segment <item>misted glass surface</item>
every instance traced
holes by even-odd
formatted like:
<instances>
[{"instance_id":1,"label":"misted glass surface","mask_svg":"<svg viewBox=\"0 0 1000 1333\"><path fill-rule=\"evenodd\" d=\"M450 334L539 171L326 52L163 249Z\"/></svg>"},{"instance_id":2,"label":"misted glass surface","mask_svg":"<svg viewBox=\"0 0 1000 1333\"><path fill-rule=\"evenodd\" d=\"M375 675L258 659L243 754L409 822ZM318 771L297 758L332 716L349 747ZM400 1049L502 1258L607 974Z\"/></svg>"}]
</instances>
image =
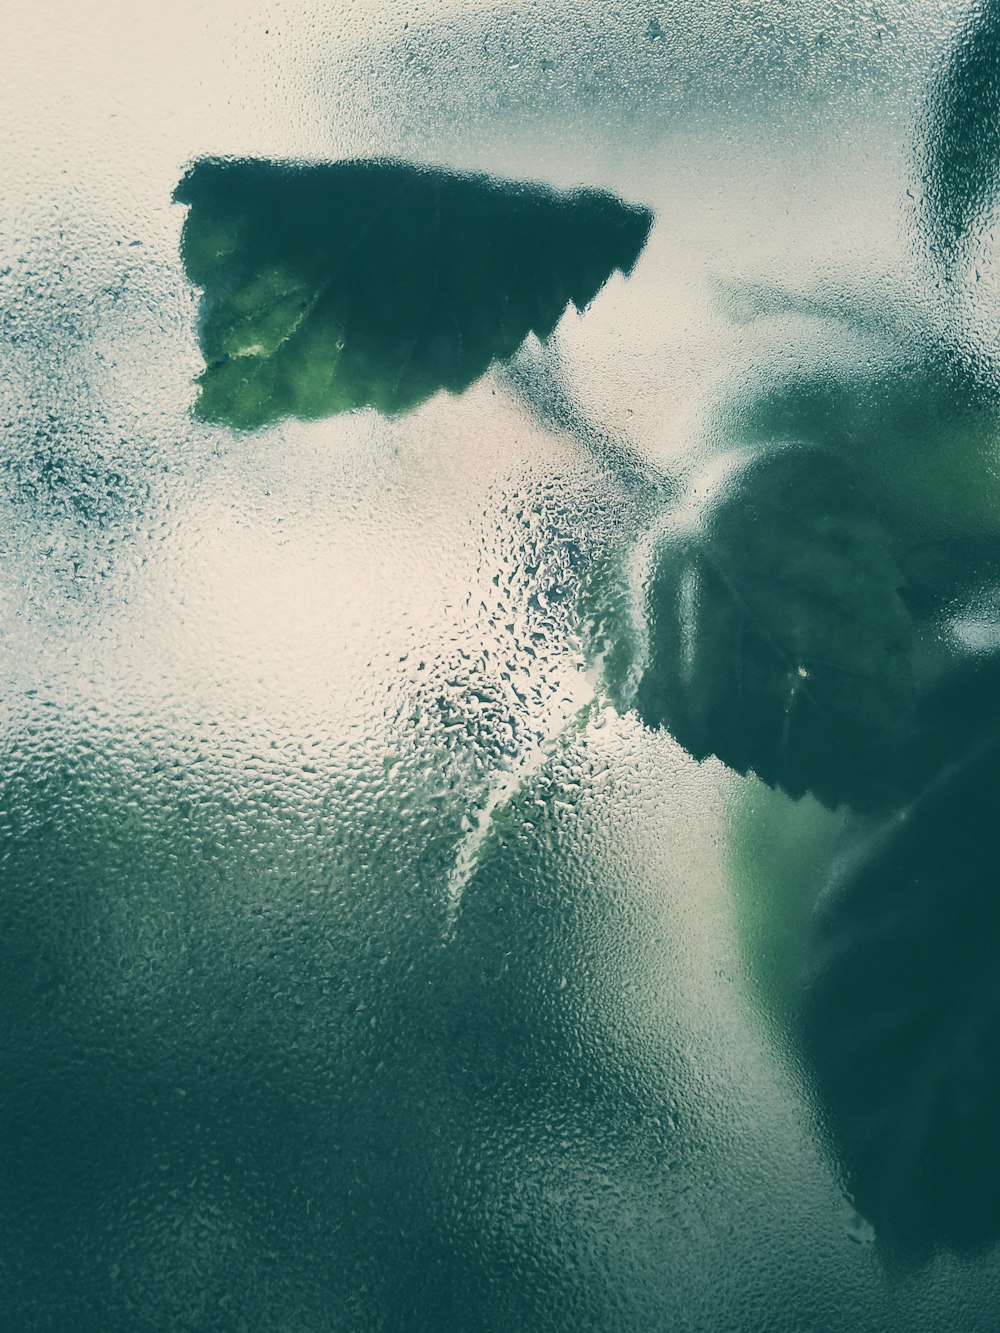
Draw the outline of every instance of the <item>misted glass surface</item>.
<instances>
[{"instance_id":1,"label":"misted glass surface","mask_svg":"<svg viewBox=\"0 0 1000 1333\"><path fill-rule=\"evenodd\" d=\"M1000 316L993 230L1000 165L1000 6L923 3L402 4L394 0L44 5L8 0L0 59L0 544L0 1070L0 1309L10 1330L513 1333L995 1330L1000 1299L1000 898L1000 610Z\"/></svg>"}]
</instances>

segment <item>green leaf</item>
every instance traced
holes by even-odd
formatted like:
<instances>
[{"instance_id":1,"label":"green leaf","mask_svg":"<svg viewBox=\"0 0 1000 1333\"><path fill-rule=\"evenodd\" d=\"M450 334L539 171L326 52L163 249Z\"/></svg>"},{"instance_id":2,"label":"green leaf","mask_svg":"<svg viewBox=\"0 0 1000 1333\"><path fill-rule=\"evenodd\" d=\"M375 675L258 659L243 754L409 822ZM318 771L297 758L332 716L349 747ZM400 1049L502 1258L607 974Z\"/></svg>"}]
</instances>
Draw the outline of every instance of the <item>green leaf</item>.
<instances>
[{"instance_id":1,"label":"green leaf","mask_svg":"<svg viewBox=\"0 0 1000 1333\"><path fill-rule=\"evenodd\" d=\"M856 471L864 487L866 500L892 531L907 584L907 601L916 592L925 602L935 586L946 598L958 590L951 576L959 574L963 587L981 581L982 567L972 548L1000 540L1000 476L997 465L1000 413L994 377L955 335L920 323L908 326L900 313L877 301L868 313L873 327L859 336L862 310L841 310L816 299L817 322L811 332L797 317L785 323L779 357L769 341L761 355L736 370L714 405L708 433L740 447L770 448L775 440L807 440L830 451ZM769 293L771 308L795 316L796 293ZM964 544L974 556L961 575L956 563ZM944 565L939 575L933 568L940 558Z\"/></svg>"},{"instance_id":2,"label":"green leaf","mask_svg":"<svg viewBox=\"0 0 1000 1333\"><path fill-rule=\"evenodd\" d=\"M897 755L913 705L911 619L899 594L902 579L883 525L870 513L854 475L824 450L791 443L757 453L738 452L716 463L711 474L694 482L661 541L645 591L648 638L647 660L634 701L645 724L668 729L697 760L713 754L739 773L755 772L766 784L798 797L809 791L827 806L875 807L897 798Z\"/></svg>"},{"instance_id":3,"label":"green leaf","mask_svg":"<svg viewBox=\"0 0 1000 1333\"><path fill-rule=\"evenodd\" d=\"M929 106L930 123L924 147L924 221L933 250L946 262L952 262L962 253L972 231L983 225L1000 181L1000 4L993 0L979 1L971 9L959 32L949 60L932 93Z\"/></svg>"},{"instance_id":4,"label":"green leaf","mask_svg":"<svg viewBox=\"0 0 1000 1333\"><path fill-rule=\"evenodd\" d=\"M887 820L855 853L830 886L815 923L802 1010L801 1035L854 1200L890 1253L919 1262L938 1247L973 1252L1000 1240L1000 1003L1000 753L995 707L1000 680L1000 661L995 659L958 672L932 700L919 744L924 763L937 752L938 770L913 805Z\"/></svg>"},{"instance_id":5,"label":"green leaf","mask_svg":"<svg viewBox=\"0 0 1000 1333\"><path fill-rule=\"evenodd\" d=\"M493 361L511 358L530 333L548 338L570 302L582 311L616 269L628 275L645 245L652 213L597 190L558 192L547 187L382 160L302 164L255 160L206 159L193 164L176 189L174 200L190 205L182 236L182 257L189 279L203 290L199 336L206 364L196 411L203 418L250 430L285 417L313 419L369 405L390 414L409 410L442 389L459 394L485 373Z\"/></svg>"}]
</instances>

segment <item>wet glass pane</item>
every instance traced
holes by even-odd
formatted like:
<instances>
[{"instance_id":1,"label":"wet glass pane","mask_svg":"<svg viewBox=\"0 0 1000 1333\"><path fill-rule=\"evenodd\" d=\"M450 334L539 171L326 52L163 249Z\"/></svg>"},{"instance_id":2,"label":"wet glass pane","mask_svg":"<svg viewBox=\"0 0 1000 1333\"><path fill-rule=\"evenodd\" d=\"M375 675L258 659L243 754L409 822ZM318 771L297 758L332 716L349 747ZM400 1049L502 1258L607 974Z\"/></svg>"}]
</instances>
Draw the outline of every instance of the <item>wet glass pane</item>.
<instances>
[{"instance_id":1,"label":"wet glass pane","mask_svg":"<svg viewBox=\"0 0 1000 1333\"><path fill-rule=\"evenodd\" d=\"M0 1302L11 1330L512 1333L994 1330L1000 1292L998 785L1000 650L1000 327L994 238L1000 170L1000 5L875 3L403 4L395 0L9 4L0 56L0 542L0 1161Z\"/></svg>"}]
</instances>

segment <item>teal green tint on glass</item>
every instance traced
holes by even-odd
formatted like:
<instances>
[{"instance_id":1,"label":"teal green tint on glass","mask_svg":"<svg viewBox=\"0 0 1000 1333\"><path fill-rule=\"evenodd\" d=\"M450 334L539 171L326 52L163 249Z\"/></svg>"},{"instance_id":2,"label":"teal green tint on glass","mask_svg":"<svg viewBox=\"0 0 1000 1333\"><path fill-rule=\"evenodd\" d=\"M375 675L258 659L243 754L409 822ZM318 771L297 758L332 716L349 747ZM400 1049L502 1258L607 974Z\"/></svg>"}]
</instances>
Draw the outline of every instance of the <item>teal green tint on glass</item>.
<instances>
[{"instance_id":1,"label":"teal green tint on glass","mask_svg":"<svg viewBox=\"0 0 1000 1333\"><path fill-rule=\"evenodd\" d=\"M997 1333L1000 1290L996 853L1000 590L1000 287L996 243L993 4L702 0L508 3L286 0L8 2L0 66L0 1110L0 1329L37 1333Z\"/></svg>"}]
</instances>

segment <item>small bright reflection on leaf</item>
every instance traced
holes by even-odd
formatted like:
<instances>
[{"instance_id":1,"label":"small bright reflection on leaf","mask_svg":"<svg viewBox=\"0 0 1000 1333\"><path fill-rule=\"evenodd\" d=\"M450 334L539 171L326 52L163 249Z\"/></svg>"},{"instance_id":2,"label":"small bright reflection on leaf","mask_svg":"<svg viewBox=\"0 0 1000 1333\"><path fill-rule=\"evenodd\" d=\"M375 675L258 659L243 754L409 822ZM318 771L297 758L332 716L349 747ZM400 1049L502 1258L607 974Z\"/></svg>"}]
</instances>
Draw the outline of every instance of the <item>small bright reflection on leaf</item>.
<instances>
[{"instance_id":1,"label":"small bright reflection on leaf","mask_svg":"<svg viewBox=\"0 0 1000 1333\"><path fill-rule=\"evenodd\" d=\"M652 212L595 189L559 193L552 188L383 160L303 164L256 160L207 159L193 164L176 189L175 200L190 205L182 236L182 259L190 280L203 290L199 335L205 362L195 411L201 418L248 430L288 417L315 419L369 405L390 415L413 408L442 389L460 394L495 362L511 358L531 332L543 339L550 335L570 302L582 311L616 270L629 274L643 247L652 222Z\"/></svg>"}]
</instances>

